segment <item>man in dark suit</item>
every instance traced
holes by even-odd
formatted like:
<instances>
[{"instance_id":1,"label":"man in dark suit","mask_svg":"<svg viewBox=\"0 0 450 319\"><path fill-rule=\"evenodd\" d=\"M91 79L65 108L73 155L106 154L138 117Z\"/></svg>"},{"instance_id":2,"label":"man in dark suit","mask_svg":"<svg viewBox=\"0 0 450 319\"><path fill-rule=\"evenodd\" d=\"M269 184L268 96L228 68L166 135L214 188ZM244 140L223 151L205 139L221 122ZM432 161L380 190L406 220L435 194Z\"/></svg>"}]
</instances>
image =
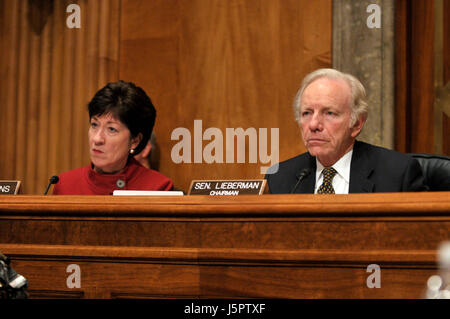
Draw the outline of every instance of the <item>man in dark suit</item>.
<instances>
[{"instance_id":1,"label":"man in dark suit","mask_svg":"<svg viewBox=\"0 0 450 319\"><path fill-rule=\"evenodd\" d=\"M319 69L306 76L294 102L294 113L301 128L302 138L308 152L295 157L269 168L266 177L271 193L318 193L339 194L373 192L387 192L420 191L426 190L422 171L418 162L413 158L401 153L364 143L356 140L367 119L367 106L364 86L354 76L331 69Z\"/></svg>"}]
</instances>

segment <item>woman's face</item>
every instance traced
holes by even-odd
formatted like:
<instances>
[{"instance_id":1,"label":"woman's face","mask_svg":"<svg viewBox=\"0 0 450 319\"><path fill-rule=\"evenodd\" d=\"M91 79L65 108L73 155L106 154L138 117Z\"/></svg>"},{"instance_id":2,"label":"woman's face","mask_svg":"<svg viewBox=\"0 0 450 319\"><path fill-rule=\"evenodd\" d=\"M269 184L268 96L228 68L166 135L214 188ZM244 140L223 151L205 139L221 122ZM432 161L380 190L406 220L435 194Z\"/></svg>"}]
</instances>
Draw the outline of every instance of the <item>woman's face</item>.
<instances>
[{"instance_id":1,"label":"woman's face","mask_svg":"<svg viewBox=\"0 0 450 319\"><path fill-rule=\"evenodd\" d=\"M90 155L95 170L100 173L116 173L122 170L126 165L130 149L133 149L137 147L141 139L141 134L135 138L131 138L131 134L128 128L119 120L115 118L110 114L106 114L99 116L93 116L90 120L90 126L88 135L89 139Z\"/></svg>"}]
</instances>

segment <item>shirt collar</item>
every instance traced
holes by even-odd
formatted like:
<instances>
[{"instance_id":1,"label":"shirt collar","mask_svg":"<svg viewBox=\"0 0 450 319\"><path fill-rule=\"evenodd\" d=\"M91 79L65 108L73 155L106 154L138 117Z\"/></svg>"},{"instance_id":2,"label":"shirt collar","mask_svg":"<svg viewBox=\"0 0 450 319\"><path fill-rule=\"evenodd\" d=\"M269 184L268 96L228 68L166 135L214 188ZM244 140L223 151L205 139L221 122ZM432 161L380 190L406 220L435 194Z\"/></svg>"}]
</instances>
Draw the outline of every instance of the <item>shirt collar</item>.
<instances>
[{"instance_id":1,"label":"shirt collar","mask_svg":"<svg viewBox=\"0 0 450 319\"><path fill-rule=\"evenodd\" d=\"M353 149L353 148L343 156L334 164L332 166L343 179L348 183L349 183L350 177L350 166L352 157ZM316 157L316 182L318 181L322 174L323 169L325 168Z\"/></svg>"}]
</instances>

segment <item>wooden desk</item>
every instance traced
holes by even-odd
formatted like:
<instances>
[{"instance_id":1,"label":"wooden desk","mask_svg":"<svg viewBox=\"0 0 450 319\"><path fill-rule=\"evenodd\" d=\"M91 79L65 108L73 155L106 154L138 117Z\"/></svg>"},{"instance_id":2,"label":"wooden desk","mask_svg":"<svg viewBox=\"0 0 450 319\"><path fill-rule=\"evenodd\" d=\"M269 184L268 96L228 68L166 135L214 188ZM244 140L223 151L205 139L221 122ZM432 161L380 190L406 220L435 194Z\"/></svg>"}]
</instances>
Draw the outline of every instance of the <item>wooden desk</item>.
<instances>
[{"instance_id":1,"label":"wooden desk","mask_svg":"<svg viewBox=\"0 0 450 319\"><path fill-rule=\"evenodd\" d=\"M275 195L224 197L190 196L176 197L49 196L0 196L0 251L13 259L12 267L29 280L30 297L109 298L225 298L252 297L275 298L422 298L428 277L438 273L436 250L441 242L450 239L450 193L357 194L348 195ZM368 277L367 266L375 263L381 267L381 288L368 288L366 282ZM81 270L81 288L68 288L66 282L71 273L65 271L70 264L77 264Z\"/></svg>"}]
</instances>

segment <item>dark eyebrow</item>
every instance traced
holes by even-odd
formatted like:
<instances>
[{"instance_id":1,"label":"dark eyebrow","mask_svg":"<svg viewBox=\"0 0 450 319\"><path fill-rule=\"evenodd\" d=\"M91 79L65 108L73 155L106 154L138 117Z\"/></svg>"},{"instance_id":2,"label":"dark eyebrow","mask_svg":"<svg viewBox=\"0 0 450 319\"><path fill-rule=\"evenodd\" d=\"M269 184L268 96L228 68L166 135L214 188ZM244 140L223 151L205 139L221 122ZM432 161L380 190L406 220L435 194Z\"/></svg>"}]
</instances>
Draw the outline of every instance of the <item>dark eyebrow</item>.
<instances>
[{"instance_id":1,"label":"dark eyebrow","mask_svg":"<svg viewBox=\"0 0 450 319\"><path fill-rule=\"evenodd\" d=\"M105 123L107 124L119 124L120 126L120 122L117 120L112 120L114 121L109 121ZM91 120L99 121L99 118L97 116L93 116L92 115Z\"/></svg>"}]
</instances>

